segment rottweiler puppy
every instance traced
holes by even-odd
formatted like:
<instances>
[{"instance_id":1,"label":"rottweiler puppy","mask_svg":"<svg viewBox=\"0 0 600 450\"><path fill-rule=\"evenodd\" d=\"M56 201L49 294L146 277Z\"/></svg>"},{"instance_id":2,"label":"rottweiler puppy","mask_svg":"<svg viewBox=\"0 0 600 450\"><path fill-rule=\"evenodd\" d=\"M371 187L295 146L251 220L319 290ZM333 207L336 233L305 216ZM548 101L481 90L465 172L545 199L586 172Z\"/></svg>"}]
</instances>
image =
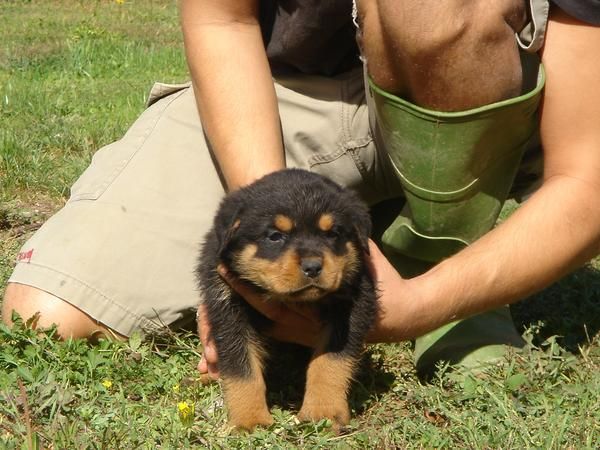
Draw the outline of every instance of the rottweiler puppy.
<instances>
[{"instance_id":1,"label":"rottweiler puppy","mask_svg":"<svg viewBox=\"0 0 600 450\"><path fill-rule=\"evenodd\" d=\"M234 274L261 294L268 302L283 302L289 305L313 305L324 327L308 366L303 403L298 416L302 420L330 419L336 428L347 424L350 419L347 395L354 371L362 352L366 335L377 313L377 299L373 281L365 263L371 224L367 206L354 193L319 175L301 169L287 169L270 174L242 189L232 192L224 198L215 217L213 228L206 236L196 270L201 294L206 310L219 359L219 366L230 424L237 428L248 429L273 423L266 401L266 392L263 369L269 350L266 334L272 322L248 305L217 273L217 264L222 263Z\"/></svg>"}]
</instances>

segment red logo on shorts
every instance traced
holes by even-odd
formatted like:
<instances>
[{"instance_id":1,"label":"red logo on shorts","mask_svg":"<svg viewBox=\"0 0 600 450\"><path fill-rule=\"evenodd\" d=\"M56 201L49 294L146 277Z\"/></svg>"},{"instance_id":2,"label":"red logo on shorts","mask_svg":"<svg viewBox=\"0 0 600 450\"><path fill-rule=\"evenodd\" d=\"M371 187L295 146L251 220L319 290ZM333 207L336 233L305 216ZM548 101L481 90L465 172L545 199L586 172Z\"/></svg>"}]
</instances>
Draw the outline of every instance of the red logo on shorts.
<instances>
[{"instance_id":1,"label":"red logo on shorts","mask_svg":"<svg viewBox=\"0 0 600 450\"><path fill-rule=\"evenodd\" d=\"M20 252L17 256L16 261L19 262L24 262L29 263L31 260L33 252L33 248L29 250L24 252Z\"/></svg>"}]
</instances>

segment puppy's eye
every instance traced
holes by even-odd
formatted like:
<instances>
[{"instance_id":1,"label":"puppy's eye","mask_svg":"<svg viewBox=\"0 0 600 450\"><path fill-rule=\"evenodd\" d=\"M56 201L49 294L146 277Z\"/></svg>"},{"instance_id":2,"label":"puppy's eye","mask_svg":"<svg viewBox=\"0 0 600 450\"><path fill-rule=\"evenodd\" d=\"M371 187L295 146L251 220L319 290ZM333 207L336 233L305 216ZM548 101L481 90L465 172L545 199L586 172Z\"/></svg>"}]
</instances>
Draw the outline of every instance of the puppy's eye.
<instances>
[{"instance_id":1,"label":"puppy's eye","mask_svg":"<svg viewBox=\"0 0 600 450\"><path fill-rule=\"evenodd\" d=\"M326 234L327 237L332 239L336 239L339 238L342 233L342 230L338 227L333 227L333 228L327 231Z\"/></svg>"},{"instance_id":2,"label":"puppy's eye","mask_svg":"<svg viewBox=\"0 0 600 450\"><path fill-rule=\"evenodd\" d=\"M285 241L286 237L287 236L283 233L278 231L269 231L267 235L267 239L271 242L272 242L276 243Z\"/></svg>"}]
</instances>

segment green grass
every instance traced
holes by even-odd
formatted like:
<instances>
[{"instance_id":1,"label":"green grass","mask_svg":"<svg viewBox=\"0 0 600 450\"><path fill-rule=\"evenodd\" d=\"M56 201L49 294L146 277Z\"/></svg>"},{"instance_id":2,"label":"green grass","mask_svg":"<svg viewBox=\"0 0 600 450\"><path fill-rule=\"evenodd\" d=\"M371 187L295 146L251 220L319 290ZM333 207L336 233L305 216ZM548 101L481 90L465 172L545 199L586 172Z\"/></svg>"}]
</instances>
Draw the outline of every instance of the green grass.
<instances>
[{"instance_id":1,"label":"green grass","mask_svg":"<svg viewBox=\"0 0 600 450\"><path fill-rule=\"evenodd\" d=\"M182 47L176 8L173 2L127 2L123 4L106 1L49 1L27 2L14 1L0 3L0 181L0 201L46 194L55 197L65 197L73 181L88 164L91 154L101 146L117 139L141 111L153 81L172 81L185 80L187 76Z\"/></svg>"},{"instance_id":2,"label":"green grass","mask_svg":"<svg viewBox=\"0 0 600 450\"><path fill-rule=\"evenodd\" d=\"M219 385L201 386L196 373L198 340L195 336L171 333L142 340L135 335L126 343L103 341L94 346L84 342L55 340L54 330L34 331L21 322L13 330L0 325L0 448L382 448L597 448L600 440L600 263L598 259L546 290L512 308L518 326L525 332L530 346L521 354L510 354L505 361L476 375L444 370L428 384L418 381L412 364L410 344L372 346L351 397L355 417L343 436L333 436L325 423L298 425L294 416L301 394L301 367L289 374L294 358L274 370L270 395L276 422L271 428L244 435L228 433ZM20 245L43 221L64 203L70 186L88 163L94 150L118 138L142 110L152 81L180 82L187 78L175 3L167 1L64 1L0 1L0 294L4 288ZM194 421L183 420L177 408L182 401L194 406Z\"/></svg>"},{"instance_id":3,"label":"green grass","mask_svg":"<svg viewBox=\"0 0 600 450\"><path fill-rule=\"evenodd\" d=\"M219 385L202 386L197 380L194 365L198 357L195 337L174 335L142 341L135 335L127 344L103 341L96 347L80 341L60 343L53 339L53 332L37 333L22 325L12 330L0 325L0 336L6 347L0 353L0 447L15 448L28 438L60 448L250 448L335 448L452 447L559 448L566 447L593 448L597 442L600 423L598 361L600 357L598 346L588 346L581 354L571 355L551 338L539 349L532 348L522 355L511 355L504 364L491 368L476 376L447 372L427 384L421 383L414 377L407 345L379 345L371 348L368 362L352 393L352 405L358 414L342 437L329 433L326 423L298 424L292 412L298 407L300 379L288 372L289 363L275 372L280 384L270 394L276 425L247 435L229 434L226 425ZM195 420L190 424L180 419L177 405L184 401L194 406Z\"/></svg>"}]
</instances>

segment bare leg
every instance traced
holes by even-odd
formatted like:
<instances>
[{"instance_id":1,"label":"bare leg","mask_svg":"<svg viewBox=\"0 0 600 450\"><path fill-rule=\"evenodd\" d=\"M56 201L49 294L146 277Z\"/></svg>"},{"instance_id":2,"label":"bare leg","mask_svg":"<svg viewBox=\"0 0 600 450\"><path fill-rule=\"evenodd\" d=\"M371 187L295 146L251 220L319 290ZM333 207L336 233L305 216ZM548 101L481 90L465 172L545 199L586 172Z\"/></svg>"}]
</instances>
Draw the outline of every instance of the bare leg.
<instances>
[{"instance_id":1,"label":"bare leg","mask_svg":"<svg viewBox=\"0 0 600 450\"><path fill-rule=\"evenodd\" d=\"M2 321L10 326L12 313L15 310L25 321L39 312L40 316L36 326L41 327L48 327L54 324L58 324L58 333L61 338L81 338L94 339L104 335L120 339L125 339L125 337L96 321L89 316L67 302L48 293L30 286L10 282L7 286L2 307Z\"/></svg>"}]
</instances>

